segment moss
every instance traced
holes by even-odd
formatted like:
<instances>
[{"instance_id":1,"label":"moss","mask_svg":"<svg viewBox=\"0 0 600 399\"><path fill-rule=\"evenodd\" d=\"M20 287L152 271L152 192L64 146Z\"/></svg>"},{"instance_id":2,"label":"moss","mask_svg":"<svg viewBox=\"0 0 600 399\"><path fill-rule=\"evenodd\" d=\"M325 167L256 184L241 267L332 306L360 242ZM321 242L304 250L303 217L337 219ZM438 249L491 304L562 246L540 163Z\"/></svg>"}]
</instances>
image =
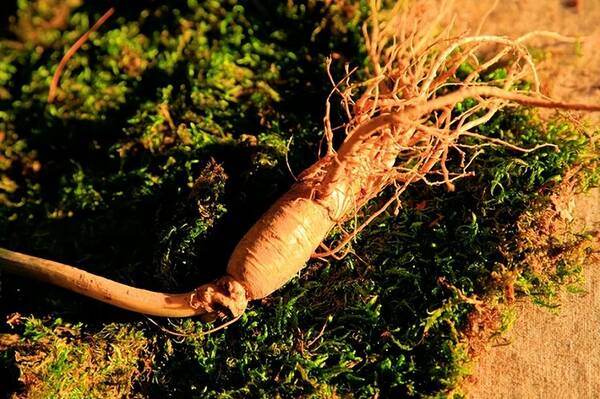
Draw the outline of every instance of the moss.
<instances>
[{"instance_id":1,"label":"moss","mask_svg":"<svg viewBox=\"0 0 600 399\"><path fill-rule=\"evenodd\" d=\"M229 254L243 233L293 180L287 166L295 173L312 163L320 146L321 121L329 85L323 59L336 51L335 76L342 76L344 60L360 66L365 61L359 26L367 11L365 2L199 2L190 0L136 5L118 11L66 65L56 102L45 102L51 75L64 52L105 10L96 4L70 4L60 27L45 27L35 39L24 33L51 17L49 2L17 3L11 47L0 42L0 82L5 82L0 102L0 245L73 264L132 285L174 291L191 288L222 274ZM238 397L433 396L446 394L468 370L468 351L464 339L475 296L502 300L512 288L544 292L547 277L569 282L574 268L567 257L559 269L536 274L528 266L532 247L518 246L519 235L535 227L525 210L545 207L549 194L573 165L583 165L585 186L597 184L597 152L590 139L564 121L542 122L532 110L504 111L479 132L525 146L548 142L560 144L560 152L548 147L530 154L519 154L500 147L490 147L471 165L477 176L462 180L452 194L439 187L416 186L405 194L399 214L384 213L352 243L354 255L339 261L311 261L301 276L262 302L253 305L236 324L214 334L200 335L214 325L191 319L167 326L188 336L174 338L144 320L64 292L2 275L2 314L32 314L22 325L0 327L19 339L6 344L0 358L0 369L13 383L8 389L24 396L89 397L151 396L156 397ZM500 68L485 78L491 81L504 73ZM568 247L563 241L545 252ZM344 115L334 110L333 124ZM380 205L376 199L363 215Z\"/></svg>"},{"instance_id":2,"label":"moss","mask_svg":"<svg viewBox=\"0 0 600 399\"><path fill-rule=\"evenodd\" d=\"M49 323L33 318L24 320L23 338L17 343L10 346L19 360L18 364L20 375L19 380L26 388L28 398L100 398L133 397L133 388L137 381L144 378L145 367L150 367L152 360L148 351L148 341L141 332L130 326L109 324L94 336L84 336L81 331L82 324L72 325L58 318Z\"/></svg>"},{"instance_id":3,"label":"moss","mask_svg":"<svg viewBox=\"0 0 600 399\"><path fill-rule=\"evenodd\" d=\"M71 13L73 9L81 5L81 0L58 1L54 0L37 0L32 2L24 1L17 1L16 6L17 10L16 15L10 18L10 28L22 44L29 46L39 46L46 47L55 44L58 39L61 35L61 30L66 27Z\"/></svg>"}]
</instances>

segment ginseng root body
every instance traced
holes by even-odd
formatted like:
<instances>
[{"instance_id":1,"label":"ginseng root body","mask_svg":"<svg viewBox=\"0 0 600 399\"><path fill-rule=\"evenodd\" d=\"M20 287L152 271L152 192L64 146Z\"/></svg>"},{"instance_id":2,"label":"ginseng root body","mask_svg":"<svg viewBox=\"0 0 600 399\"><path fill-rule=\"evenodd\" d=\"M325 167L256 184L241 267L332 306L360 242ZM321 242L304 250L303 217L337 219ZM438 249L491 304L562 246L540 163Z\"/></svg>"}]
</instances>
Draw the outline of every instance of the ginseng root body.
<instances>
[{"instance_id":1,"label":"ginseng root body","mask_svg":"<svg viewBox=\"0 0 600 399\"><path fill-rule=\"evenodd\" d=\"M242 239L234 250L228 264L227 273L244 286L249 300L263 298L279 288L296 275L314 253L332 228L343 221L351 214L379 192L384 185L396 158L397 152L396 138L371 135L372 131L358 129L354 134L357 140L347 140L335 155L331 154L324 157L301 174L298 181L267 211Z\"/></svg>"}]
</instances>

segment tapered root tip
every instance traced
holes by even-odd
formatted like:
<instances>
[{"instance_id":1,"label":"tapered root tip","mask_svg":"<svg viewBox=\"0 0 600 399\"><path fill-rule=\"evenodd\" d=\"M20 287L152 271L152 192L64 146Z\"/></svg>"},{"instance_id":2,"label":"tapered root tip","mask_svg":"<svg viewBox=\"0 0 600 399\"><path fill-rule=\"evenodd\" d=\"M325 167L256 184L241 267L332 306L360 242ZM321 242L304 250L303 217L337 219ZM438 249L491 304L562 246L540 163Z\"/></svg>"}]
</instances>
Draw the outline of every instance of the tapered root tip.
<instances>
[{"instance_id":1,"label":"tapered root tip","mask_svg":"<svg viewBox=\"0 0 600 399\"><path fill-rule=\"evenodd\" d=\"M229 311L232 316L236 317L242 314L247 307L248 301L245 289L241 283L229 276L224 276L210 283L198 287L190 297L190 306L195 309L201 310L205 314L210 315L221 316L225 314L224 310Z\"/></svg>"}]
</instances>

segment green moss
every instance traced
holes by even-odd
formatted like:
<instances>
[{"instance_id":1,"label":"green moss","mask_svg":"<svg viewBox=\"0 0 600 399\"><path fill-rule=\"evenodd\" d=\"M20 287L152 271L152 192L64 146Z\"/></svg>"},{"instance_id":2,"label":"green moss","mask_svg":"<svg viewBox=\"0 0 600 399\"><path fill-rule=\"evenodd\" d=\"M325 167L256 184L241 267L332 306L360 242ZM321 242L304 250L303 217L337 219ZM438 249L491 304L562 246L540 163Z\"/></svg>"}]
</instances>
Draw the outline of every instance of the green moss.
<instances>
[{"instance_id":1,"label":"green moss","mask_svg":"<svg viewBox=\"0 0 600 399\"><path fill-rule=\"evenodd\" d=\"M16 3L16 16L11 17L11 30L16 35L20 42L27 46L40 46L45 47L54 45L61 36L61 30L67 26L69 17L73 9L81 5L81 0L75 0L64 1L56 0L40 0L32 1L18 0Z\"/></svg>"},{"instance_id":2,"label":"green moss","mask_svg":"<svg viewBox=\"0 0 600 399\"><path fill-rule=\"evenodd\" d=\"M24 321L23 339L11 348L19 355L20 381L27 387L27 398L109 398L133 396L133 388L137 381L143 378L144 366L150 367L152 360L148 351L148 342L142 333L129 326L109 324L94 336L82 336L82 324L72 325L57 318L50 325L34 318L30 318Z\"/></svg>"},{"instance_id":3,"label":"green moss","mask_svg":"<svg viewBox=\"0 0 600 399\"><path fill-rule=\"evenodd\" d=\"M334 50L340 59L332 73L342 77L344 60L360 66L365 61L359 26L367 11L366 4L303 2L156 2L118 11L67 64L55 103L45 101L51 76L64 51L106 10L97 5L69 5L61 26L52 28L40 22L52 17L52 2L41 1L19 4L13 27L15 47L0 43L0 82L5 82L0 101L0 245L77 265L96 273L138 286L173 291L191 288L222 274L229 254L243 233L292 181L287 163L295 174L313 162L319 148L324 102L330 87L324 69L324 58ZM526 210L543 209L550 191L574 164L583 164L585 186L598 184L597 151L591 140L562 120L543 124L533 111L520 109L499 114L478 132L527 147L546 142L560 144L560 152L548 147L526 155L500 147L487 147L471 166L477 176L458 181L456 192L419 185L408 191L398 215L384 213L352 242L354 255L339 261L311 261L301 276L262 302L254 304L234 326L209 335L198 334L214 326L195 320L180 321L168 327L190 335L181 339L170 336L150 323L62 291L40 286L9 276L2 276L3 315L17 311L33 315L9 333L20 336L0 355L0 371L11 377L10 391L39 397L238 397L433 396L445 394L468 372L469 358L463 332L473 306L464 298L474 296L503 300L504 283L516 284L517 290L545 293L556 289L547 281L572 282L577 267L568 256L556 269L539 272L527 265L532 248L517 245L530 220ZM506 73L499 68L484 79L493 80ZM359 218L381 206L375 199ZM570 247L557 241L543 251ZM334 124L343 114L333 110ZM466 64L457 75L470 72ZM31 38L32 26L40 33Z\"/></svg>"}]
</instances>

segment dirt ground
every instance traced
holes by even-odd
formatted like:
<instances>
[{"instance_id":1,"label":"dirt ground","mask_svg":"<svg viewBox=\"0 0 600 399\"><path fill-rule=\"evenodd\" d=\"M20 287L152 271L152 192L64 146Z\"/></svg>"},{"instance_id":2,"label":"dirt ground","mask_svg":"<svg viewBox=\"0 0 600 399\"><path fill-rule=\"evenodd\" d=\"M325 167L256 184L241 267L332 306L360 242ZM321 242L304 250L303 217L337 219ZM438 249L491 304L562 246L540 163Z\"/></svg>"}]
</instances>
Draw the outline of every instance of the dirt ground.
<instances>
[{"instance_id":1,"label":"dirt ground","mask_svg":"<svg viewBox=\"0 0 600 399\"><path fill-rule=\"evenodd\" d=\"M559 311L551 311L526 301L517 302L516 307L519 317L506 338L507 345L491 346L488 351L481 355L474 367L473 376L464 388L471 398L600 398L600 262L596 259L585 267L585 293L576 295L564 293ZM557 99L600 104L600 0L500 0L483 25L482 32L513 37L534 30L550 30L583 38L583 46L576 52L572 44L560 44L550 41L534 43L545 50L546 58L539 66L543 92ZM588 230L600 230L600 189L575 198L576 220ZM457 26L474 29L493 4L494 0L456 0ZM585 116L588 126L600 124L600 115Z\"/></svg>"},{"instance_id":2,"label":"dirt ground","mask_svg":"<svg viewBox=\"0 0 600 399\"><path fill-rule=\"evenodd\" d=\"M600 264L597 260L584 268L585 281L583 294L563 293L561 300L561 308L551 311L525 300L515 304L518 318L508 335L478 358L474 366L473 375L467 383L465 389L471 398L579 398L600 398L600 278L598 274ZM575 215L582 222L587 219L586 227L600 229L600 190L594 190L592 194L576 197L576 209L586 209L586 215Z\"/></svg>"}]
</instances>

